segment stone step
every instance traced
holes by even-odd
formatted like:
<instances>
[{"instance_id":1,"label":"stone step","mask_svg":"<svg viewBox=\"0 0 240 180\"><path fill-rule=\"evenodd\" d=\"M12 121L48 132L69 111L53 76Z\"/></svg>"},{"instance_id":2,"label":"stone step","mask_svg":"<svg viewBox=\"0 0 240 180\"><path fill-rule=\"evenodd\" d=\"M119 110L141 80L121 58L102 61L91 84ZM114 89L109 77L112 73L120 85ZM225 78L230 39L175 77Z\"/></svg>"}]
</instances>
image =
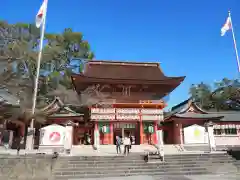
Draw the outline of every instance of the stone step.
<instances>
[{"instance_id":1,"label":"stone step","mask_svg":"<svg viewBox=\"0 0 240 180\"><path fill-rule=\"evenodd\" d=\"M163 162L167 163L171 163L180 164L178 163L182 164L191 163L195 164L204 162L208 162L217 163L224 162L228 163L237 161L234 159L232 159L228 158L230 159L199 159L193 160L195 159L190 160L192 159L184 160L166 160ZM162 163L162 161L158 159L151 159L147 162L157 162Z\"/></svg>"},{"instance_id":2,"label":"stone step","mask_svg":"<svg viewBox=\"0 0 240 180\"><path fill-rule=\"evenodd\" d=\"M208 159L212 160L217 159L225 160L223 159L227 160L230 159L234 159L233 157L229 156L224 156L226 157L222 156L224 157L193 157L189 158L191 157L182 158L178 157L180 158L174 158L164 157L165 160L168 161L166 160L172 161L176 161L174 160L179 161L183 160L181 161L188 160L195 160L193 161L198 160L204 160ZM157 158L159 159L159 156L153 156L148 158L152 159Z\"/></svg>"},{"instance_id":3,"label":"stone step","mask_svg":"<svg viewBox=\"0 0 240 180\"><path fill-rule=\"evenodd\" d=\"M100 164L116 164L114 163L122 164L120 163L129 164L137 164L146 162L143 160L145 159L141 159L139 160L121 160L103 161L105 160L97 161L85 161L87 160L81 161L58 161L58 164L70 164L68 165L75 164L87 164L91 165ZM168 163L187 163L191 162L195 163L202 162L221 162L225 161L227 162L236 161L235 159L231 158L201 158L203 159L199 158L201 159L165 159L165 162ZM158 162L156 161L163 162L158 158L150 158L148 162Z\"/></svg>"},{"instance_id":4,"label":"stone step","mask_svg":"<svg viewBox=\"0 0 240 180\"><path fill-rule=\"evenodd\" d=\"M177 169L183 168L200 167L209 167L213 166L215 167L226 166L226 163L220 163L214 164L216 163L210 164L212 163L206 164L202 163L204 164L197 164L179 165L175 164L167 165L162 165L154 166L154 164L143 165L135 166L123 166L125 165L119 166L97 166L99 167L84 166L66 167L63 166L55 169L54 171L56 172L67 171L76 170L74 171L79 171L83 169L96 169L94 170L104 169L108 170L109 169L145 169L155 169L159 168L162 169L166 169L179 168ZM229 165L232 167L238 168L237 167L237 166L233 164L227 164Z\"/></svg>"},{"instance_id":5,"label":"stone step","mask_svg":"<svg viewBox=\"0 0 240 180\"><path fill-rule=\"evenodd\" d=\"M183 147L185 150L186 151L209 151L210 149L208 144L191 144L187 145L183 145Z\"/></svg>"},{"instance_id":6,"label":"stone step","mask_svg":"<svg viewBox=\"0 0 240 180\"><path fill-rule=\"evenodd\" d=\"M177 155L173 156L167 156L167 155L164 157L169 158L187 158L202 157L229 157L229 155L227 154L191 154L187 155L181 155L175 156Z\"/></svg>"},{"instance_id":7,"label":"stone step","mask_svg":"<svg viewBox=\"0 0 240 180\"><path fill-rule=\"evenodd\" d=\"M81 174L77 175L77 174L73 176L69 175L63 176L56 176L56 179L61 180L79 179L82 178L98 178L115 177L138 176L142 175L159 176L176 176L193 175L205 175L206 173L207 172L200 170L202 171L197 171L193 172L189 171L184 171L168 172L145 172L127 173L129 172L123 173L115 173L113 172L105 174Z\"/></svg>"},{"instance_id":8,"label":"stone step","mask_svg":"<svg viewBox=\"0 0 240 180\"><path fill-rule=\"evenodd\" d=\"M201 159L234 159L230 156L218 156L220 157L214 156L216 157L212 156L208 156L210 157L204 156L188 157L166 157L165 155L164 159L167 160L186 160L193 159L191 160ZM151 156L148 158L159 158L159 156L155 155L157 156Z\"/></svg>"},{"instance_id":9,"label":"stone step","mask_svg":"<svg viewBox=\"0 0 240 180\"><path fill-rule=\"evenodd\" d=\"M209 153L203 154L198 153L200 154L185 154L171 155L165 155L165 157L170 158L180 158L178 157L183 158L185 158L190 157L188 158L197 157L223 157L230 156L226 153L212 154Z\"/></svg>"},{"instance_id":10,"label":"stone step","mask_svg":"<svg viewBox=\"0 0 240 180\"><path fill-rule=\"evenodd\" d=\"M138 156L123 156L105 157L106 156L102 157L59 157L58 160L59 162L64 161L101 161L116 161L137 160L143 160L144 158L143 154ZM214 155L188 155L190 156L185 155L181 156L182 155L176 156L165 156L165 160L179 160L192 159L196 160L197 159L213 159L215 158L222 159L226 158L225 159L233 158L230 156L225 154L223 155L216 155L212 154ZM155 158L154 157L158 158L160 156L156 155L153 155L149 157L151 158Z\"/></svg>"},{"instance_id":11,"label":"stone step","mask_svg":"<svg viewBox=\"0 0 240 180\"><path fill-rule=\"evenodd\" d=\"M152 177L155 179L153 180L239 180L240 178L240 174L209 174L205 175L198 175L182 176L172 176L174 175L166 176L167 175L156 176Z\"/></svg>"},{"instance_id":12,"label":"stone step","mask_svg":"<svg viewBox=\"0 0 240 180\"><path fill-rule=\"evenodd\" d=\"M0 179L5 180L49 180L49 178L42 178L36 177L22 178L11 178L8 176L0 176Z\"/></svg>"},{"instance_id":13,"label":"stone step","mask_svg":"<svg viewBox=\"0 0 240 180\"><path fill-rule=\"evenodd\" d=\"M216 178L218 180L226 180L224 179L233 180L239 180L240 175L236 175L228 173L216 174L208 174L201 172L195 172L191 173L187 172L173 172L172 174L164 173L158 173L150 174L146 173L126 174L113 174L101 175L101 174L96 176L94 175L86 175L74 176L74 178L71 176L61 176L57 177L57 179L64 180L75 180L83 178L85 179L90 178L99 178L106 178L123 177L121 178L128 177L133 177L135 180L137 176L138 177L144 176L153 177L154 179L155 180L181 180L192 179L193 176L195 178L192 180L199 180L197 179L208 180L214 178L213 180Z\"/></svg>"},{"instance_id":14,"label":"stone step","mask_svg":"<svg viewBox=\"0 0 240 180\"><path fill-rule=\"evenodd\" d=\"M99 160L103 159L105 160L120 159L138 159L143 157L145 155L143 154L139 155L132 155L126 156L122 155L114 156L85 156L67 157L59 157L59 159L66 160L64 159L73 160L86 160L84 159L91 160ZM169 156L171 155L165 155L165 158L169 158L173 159L178 158L186 158L203 157L208 157L206 158L213 157L232 157L227 154L191 154L187 155L181 154L183 155L178 154L180 155L175 155ZM152 156L158 156L156 155L149 155Z\"/></svg>"},{"instance_id":15,"label":"stone step","mask_svg":"<svg viewBox=\"0 0 240 180\"><path fill-rule=\"evenodd\" d=\"M234 160L234 165L240 166L240 160L236 160L235 162Z\"/></svg>"},{"instance_id":16,"label":"stone step","mask_svg":"<svg viewBox=\"0 0 240 180\"><path fill-rule=\"evenodd\" d=\"M229 155L225 152L221 153L215 152L217 153L188 153L184 152L184 153L175 154L171 155L165 155L168 157L173 157L186 156L184 157L188 156L186 157L199 156L216 156Z\"/></svg>"},{"instance_id":17,"label":"stone step","mask_svg":"<svg viewBox=\"0 0 240 180\"><path fill-rule=\"evenodd\" d=\"M125 162L139 162L144 161L144 157L140 157L137 159L125 159L127 158L119 159L98 159L100 160L92 159L88 159L76 160L70 159L72 160L66 159L58 159L59 164L60 163L63 163L68 162L72 164L72 163L79 162L88 163L103 162L120 162L118 163Z\"/></svg>"},{"instance_id":18,"label":"stone step","mask_svg":"<svg viewBox=\"0 0 240 180\"><path fill-rule=\"evenodd\" d=\"M147 163L142 161L137 163L127 162L121 162L123 163L115 162L106 162L98 163L100 162L92 163L86 163L80 162L72 164L67 163L67 162L64 164L58 164L58 166L65 167L65 168L70 167L68 168L77 167L113 167L119 167L126 166L124 167L131 166L144 166L151 163L160 166L177 165L181 166L188 165L198 165L198 164L202 165L211 163L214 164L229 163L233 163L240 164L240 163L236 162L236 160L217 160L213 161L209 160L210 161L190 161L172 162L167 162L155 161L151 161Z\"/></svg>"},{"instance_id":19,"label":"stone step","mask_svg":"<svg viewBox=\"0 0 240 180\"><path fill-rule=\"evenodd\" d=\"M116 169L118 170L131 170L142 169L146 169L159 170L157 169L164 170L181 169L188 168L186 169L197 168L210 168L214 166L215 168L215 164L201 164L191 165L193 164L183 165L174 164L168 165L162 165L147 164L140 166L125 166L119 167L118 165L117 169L116 166L106 166L90 167L72 167L66 168L62 167L55 170L55 172L67 172L76 171L80 171L84 170L85 171L89 170L94 171L115 171ZM227 165L224 163L219 163L216 165L222 166ZM232 166L234 166L233 163Z\"/></svg>"},{"instance_id":20,"label":"stone step","mask_svg":"<svg viewBox=\"0 0 240 180\"><path fill-rule=\"evenodd\" d=\"M61 160L67 160L65 159L72 160L103 160L101 159L105 160L120 159L140 159L145 154L141 153L143 154L131 154L133 155L129 154L126 158L126 156L122 154L121 155L107 156L64 156L66 157L62 156L59 156L58 159Z\"/></svg>"},{"instance_id":21,"label":"stone step","mask_svg":"<svg viewBox=\"0 0 240 180\"><path fill-rule=\"evenodd\" d=\"M92 163L90 164L99 163L103 163L110 162L114 163L119 162L117 163L127 162L132 163L130 162L134 163L137 162L135 163L141 162L145 159L142 158L141 160L140 158L135 160L128 159L124 159L108 160L103 160L105 159L97 160L87 160L89 159L83 160L72 160L58 161L59 163L64 162L62 163L69 162L67 163L71 164L78 163L76 164L83 163Z\"/></svg>"},{"instance_id":22,"label":"stone step","mask_svg":"<svg viewBox=\"0 0 240 180\"><path fill-rule=\"evenodd\" d=\"M144 162L138 163L132 164L134 163L111 163L93 164L63 164L59 165L58 163L58 168L86 168L90 167L95 168L100 168L102 167L107 168L111 167L118 168L126 167L124 168L139 167L146 167L144 166L151 167L163 167L161 168L168 167L176 166L180 167L197 166L212 165L217 166L215 165L227 164L240 165L240 163L236 161L217 161L213 162L211 161L193 162L178 163L172 162L160 162L156 161L158 162L150 162L146 163Z\"/></svg>"},{"instance_id":23,"label":"stone step","mask_svg":"<svg viewBox=\"0 0 240 180\"><path fill-rule=\"evenodd\" d=\"M73 161L69 162L67 161L63 162L59 162L59 160L57 163L62 165L75 166L79 165L80 166L90 166L99 165L97 166L106 165L132 165L136 164L138 165L147 163L145 161L141 160L138 161ZM236 160L230 158L228 159L196 159L176 160L165 160L165 162L160 161L162 160L156 159L152 159L149 161L147 162L151 163L151 162L163 164L190 164L209 163L223 163L221 162L229 163L236 162Z\"/></svg>"},{"instance_id":24,"label":"stone step","mask_svg":"<svg viewBox=\"0 0 240 180\"><path fill-rule=\"evenodd\" d=\"M143 154L145 153L131 153L126 157L121 154L122 155L106 156L75 156L61 157L60 155L59 159L63 159L63 160L67 159L72 160L70 159L76 160L80 160L87 159L92 160L109 159L138 159L145 155ZM169 155L165 155L165 158L184 158L201 157L221 157L230 156L226 153L218 153L214 154L185 154Z\"/></svg>"},{"instance_id":25,"label":"stone step","mask_svg":"<svg viewBox=\"0 0 240 180\"><path fill-rule=\"evenodd\" d=\"M180 157L170 157L166 156L164 157L165 161L187 161L192 160L196 161L201 160L199 161L204 160L211 160L218 159L225 160L234 159L233 157L229 156L200 156L184 157L178 156ZM155 156L149 156L148 158L149 160L154 159L160 159L158 155L153 155Z\"/></svg>"},{"instance_id":26,"label":"stone step","mask_svg":"<svg viewBox=\"0 0 240 180\"><path fill-rule=\"evenodd\" d=\"M134 163L132 164L138 163L145 162L143 158L142 159L136 160L98 160L100 161L94 160L95 161L87 160L81 160L83 161L77 160L73 160L69 161L69 160L62 161L57 160L59 164L67 164L65 163L72 164L96 164L113 163ZM182 162L194 162L211 161L232 161L230 160L235 161L235 159L233 158L198 158L176 159L169 159L165 158L165 162L173 162L177 163ZM162 162L159 158L155 157L149 159L149 163L151 161L157 161Z\"/></svg>"},{"instance_id":27,"label":"stone step","mask_svg":"<svg viewBox=\"0 0 240 180\"><path fill-rule=\"evenodd\" d=\"M115 173L117 172L112 172L97 174L90 174L84 173L86 174L81 174L67 175L67 174L65 175L55 176L55 179L70 179L87 178L93 178L110 177L115 177L128 176L145 175L150 175L154 176L158 175L193 175L193 174L197 175L206 174L206 172L201 170L200 171L196 171L192 172L193 171L187 171L163 172L132 172L134 173L126 172L121 172Z\"/></svg>"},{"instance_id":28,"label":"stone step","mask_svg":"<svg viewBox=\"0 0 240 180\"><path fill-rule=\"evenodd\" d=\"M235 160L219 160L213 161L210 160L206 161L189 161L181 162L183 161L176 162L178 161L172 162L166 162L165 165L175 164L180 165L186 165L193 164L191 165L202 164L207 164L211 163L213 164L228 163L234 163L237 161ZM149 162L148 163L162 164L162 162L158 161L151 161Z\"/></svg>"},{"instance_id":29,"label":"stone step","mask_svg":"<svg viewBox=\"0 0 240 180\"><path fill-rule=\"evenodd\" d=\"M148 163L140 159L140 161L120 161L122 162L116 161L108 161L110 162L102 161L86 161L78 162L80 161L72 162L61 162L57 161L55 162L59 164L57 165L70 165L68 166L82 165L91 166L98 165L98 166L107 164L111 165L115 164L120 165L122 164L127 165L143 164ZM234 162L237 160L231 159L212 159L194 160L178 160L166 161L162 162L161 160L157 159L153 159L149 161L148 162L149 163L154 162L161 164L165 163L172 164L186 164L190 163L195 164L205 162L219 163L222 162Z\"/></svg>"},{"instance_id":30,"label":"stone step","mask_svg":"<svg viewBox=\"0 0 240 180\"><path fill-rule=\"evenodd\" d=\"M193 156L216 156L227 155L227 152L217 152L211 153L195 152L196 153L190 152L180 152L182 153L174 154L170 154L172 155L166 154L165 156L175 157L182 156L190 156L188 157ZM102 158L110 158L122 156L122 154L117 155L116 153L111 154L113 155L105 156L99 155L96 153L95 152L96 156L83 156L85 155L77 156L69 156L69 158L91 158L95 159ZM148 152L144 152L140 153L134 152L135 153L130 152L128 156L129 157L137 157L146 153ZM156 151L151 151L154 152L158 152Z\"/></svg>"},{"instance_id":31,"label":"stone step","mask_svg":"<svg viewBox=\"0 0 240 180\"><path fill-rule=\"evenodd\" d=\"M159 164L154 163L140 164L110 164L92 165L71 165L73 166L66 165L58 166L58 168L56 168L56 170L61 169L73 169L71 168L77 169L92 168L97 168L95 169L102 168L107 168L107 169L112 167L115 168L136 168L149 167L154 168L159 167L163 168L180 167L178 168L185 167L202 167L211 165L218 166L223 165L230 164L236 167L240 167L238 163L238 165L233 164L236 162L202 162L200 163L188 163L180 164L182 163L177 164L175 163L163 164L157 163Z\"/></svg>"},{"instance_id":32,"label":"stone step","mask_svg":"<svg viewBox=\"0 0 240 180\"><path fill-rule=\"evenodd\" d=\"M200 167L184 168L180 168L176 167L178 168L164 169L158 168L154 169L150 168L146 169L139 168L141 169L97 169L93 168L89 169L83 169L79 171L69 171L57 172L53 173L55 174L55 176L61 175L59 176L66 175L73 175L90 174L107 174L113 172L118 174L121 173L135 173L148 172L153 173L157 171L158 172L167 172L169 173L179 171L198 171L202 171L207 172L206 168Z\"/></svg>"}]
</instances>

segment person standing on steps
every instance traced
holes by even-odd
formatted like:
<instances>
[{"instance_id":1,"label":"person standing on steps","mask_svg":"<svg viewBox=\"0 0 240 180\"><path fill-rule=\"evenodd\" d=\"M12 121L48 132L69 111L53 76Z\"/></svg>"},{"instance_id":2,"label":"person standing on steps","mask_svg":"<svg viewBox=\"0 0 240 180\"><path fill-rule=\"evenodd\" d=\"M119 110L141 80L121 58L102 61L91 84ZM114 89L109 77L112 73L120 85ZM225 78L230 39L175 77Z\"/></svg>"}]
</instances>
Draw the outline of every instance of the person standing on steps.
<instances>
[{"instance_id":1,"label":"person standing on steps","mask_svg":"<svg viewBox=\"0 0 240 180\"><path fill-rule=\"evenodd\" d=\"M120 137L118 136L116 136L116 150L118 155L120 153L121 155L121 145L122 141Z\"/></svg>"},{"instance_id":2,"label":"person standing on steps","mask_svg":"<svg viewBox=\"0 0 240 180\"><path fill-rule=\"evenodd\" d=\"M133 148L132 147L133 139L131 133L129 139L130 137L130 144L129 149Z\"/></svg>"},{"instance_id":3,"label":"person standing on steps","mask_svg":"<svg viewBox=\"0 0 240 180\"><path fill-rule=\"evenodd\" d=\"M131 142L129 136L130 135L128 135L124 137L124 143L123 141L124 147L124 154L127 156L129 154L129 150Z\"/></svg>"}]
</instances>

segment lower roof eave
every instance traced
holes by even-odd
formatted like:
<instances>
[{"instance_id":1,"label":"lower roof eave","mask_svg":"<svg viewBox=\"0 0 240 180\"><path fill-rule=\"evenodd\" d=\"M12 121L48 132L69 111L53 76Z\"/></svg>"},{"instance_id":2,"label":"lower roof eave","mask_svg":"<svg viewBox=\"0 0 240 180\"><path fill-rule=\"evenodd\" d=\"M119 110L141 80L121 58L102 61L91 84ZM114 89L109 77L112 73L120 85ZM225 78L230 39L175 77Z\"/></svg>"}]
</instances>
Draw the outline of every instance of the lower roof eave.
<instances>
[{"instance_id":1,"label":"lower roof eave","mask_svg":"<svg viewBox=\"0 0 240 180\"><path fill-rule=\"evenodd\" d=\"M47 119L69 119L70 118L75 120L79 120L82 116L83 115L79 115L77 116L48 116Z\"/></svg>"},{"instance_id":2,"label":"lower roof eave","mask_svg":"<svg viewBox=\"0 0 240 180\"><path fill-rule=\"evenodd\" d=\"M125 122L123 123L132 122L140 122L140 120L134 120L135 119L131 120L132 119L126 120L115 120L109 119L111 120L108 119L104 119L106 120L102 119L98 120L100 119L91 119L92 122L121 122L119 123ZM143 122L153 122L158 121L163 122L163 120L141 120Z\"/></svg>"},{"instance_id":3,"label":"lower roof eave","mask_svg":"<svg viewBox=\"0 0 240 180\"><path fill-rule=\"evenodd\" d=\"M227 120L221 119L220 122L233 123L240 123L240 120Z\"/></svg>"},{"instance_id":4,"label":"lower roof eave","mask_svg":"<svg viewBox=\"0 0 240 180\"><path fill-rule=\"evenodd\" d=\"M164 79L155 80L139 79L117 79L105 78L89 77L82 75L73 75L72 78L73 82L77 87L76 83L88 83L95 82L93 83L100 82L98 83L104 82L102 83L109 82L116 84L122 83L127 84L163 84L177 84L179 85L185 78L185 76L177 77L167 77Z\"/></svg>"},{"instance_id":5,"label":"lower roof eave","mask_svg":"<svg viewBox=\"0 0 240 180\"><path fill-rule=\"evenodd\" d=\"M190 120L197 120L201 121L199 120L204 121L204 120L207 121L209 120L214 121L221 121L221 119L225 116L213 117L204 118L194 117L185 117L171 116L173 117L169 117L163 120L166 122L177 120L183 121Z\"/></svg>"}]
</instances>

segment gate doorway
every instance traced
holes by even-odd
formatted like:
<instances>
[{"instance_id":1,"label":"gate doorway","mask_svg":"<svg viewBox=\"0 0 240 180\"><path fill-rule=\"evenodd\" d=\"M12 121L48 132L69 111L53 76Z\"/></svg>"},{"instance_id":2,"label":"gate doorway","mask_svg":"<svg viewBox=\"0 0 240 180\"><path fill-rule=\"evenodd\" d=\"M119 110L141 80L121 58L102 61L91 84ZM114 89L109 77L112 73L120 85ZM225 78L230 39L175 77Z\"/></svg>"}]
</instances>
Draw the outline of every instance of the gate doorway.
<instances>
[{"instance_id":1,"label":"gate doorway","mask_svg":"<svg viewBox=\"0 0 240 180\"><path fill-rule=\"evenodd\" d=\"M115 122L113 131L114 137L114 144L116 144L116 136L120 136L118 137L123 138L126 136L131 136L132 138L132 144L135 145L139 144L140 142L140 135L139 130L138 123L116 123Z\"/></svg>"}]
</instances>

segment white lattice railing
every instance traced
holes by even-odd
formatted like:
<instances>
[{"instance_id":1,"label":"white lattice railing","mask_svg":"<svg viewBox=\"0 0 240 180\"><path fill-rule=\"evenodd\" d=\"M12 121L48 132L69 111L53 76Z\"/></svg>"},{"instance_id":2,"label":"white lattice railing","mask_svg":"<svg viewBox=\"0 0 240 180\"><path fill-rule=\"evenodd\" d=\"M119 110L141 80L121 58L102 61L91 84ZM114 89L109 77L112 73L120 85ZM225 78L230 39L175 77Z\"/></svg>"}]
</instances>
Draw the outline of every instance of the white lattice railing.
<instances>
[{"instance_id":1,"label":"white lattice railing","mask_svg":"<svg viewBox=\"0 0 240 180\"><path fill-rule=\"evenodd\" d=\"M140 119L140 116L138 115L124 114L117 114L116 119L123 120L125 119L138 120Z\"/></svg>"},{"instance_id":2,"label":"white lattice railing","mask_svg":"<svg viewBox=\"0 0 240 180\"><path fill-rule=\"evenodd\" d=\"M236 125L237 124L225 124L219 125L221 124L216 124L215 126L214 124L214 129L234 129L232 128L240 129L240 124Z\"/></svg>"},{"instance_id":3,"label":"white lattice railing","mask_svg":"<svg viewBox=\"0 0 240 180\"><path fill-rule=\"evenodd\" d=\"M214 136L215 138L216 145L240 145L240 139L238 135L231 135L233 136L229 135L216 135Z\"/></svg>"},{"instance_id":4,"label":"white lattice railing","mask_svg":"<svg viewBox=\"0 0 240 180\"><path fill-rule=\"evenodd\" d=\"M115 114L92 114L91 117L91 119L98 120L99 119L104 120L108 120L115 119Z\"/></svg>"},{"instance_id":5,"label":"white lattice railing","mask_svg":"<svg viewBox=\"0 0 240 180\"><path fill-rule=\"evenodd\" d=\"M117 108L116 111L116 113L129 114L139 114L140 113L140 109L136 108Z\"/></svg>"},{"instance_id":6,"label":"white lattice railing","mask_svg":"<svg viewBox=\"0 0 240 180\"><path fill-rule=\"evenodd\" d=\"M115 113L115 108L91 108L91 113L94 114L111 114Z\"/></svg>"},{"instance_id":7,"label":"white lattice railing","mask_svg":"<svg viewBox=\"0 0 240 180\"><path fill-rule=\"evenodd\" d=\"M157 120L162 121L163 120L163 116L161 115L142 115L142 120Z\"/></svg>"},{"instance_id":8,"label":"white lattice railing","mask_svg":"<svg viewBox=\"0 0 240 180\"><path fill-rule=\"evenodd\" d=\"M162 115L163 114L163 110L159 109L142 109L141 112L141 114L151 114Z\"/></svg>"},{"instance_id":9,"label":"white lattice railing","mask_svg":"<svg viewBox=\"0 0 240 180\"><path fill-rule=\"evenodd\" d=\"M132 120L139 120L140 118L140 111L142 115L142 120L155 120L162 121L163 119L163 111L159 109L149 109L131 108L92 108L91 111L91 119L115 119L115 118L119 120L129 119Z\"/></svg>"}]
</instances>

